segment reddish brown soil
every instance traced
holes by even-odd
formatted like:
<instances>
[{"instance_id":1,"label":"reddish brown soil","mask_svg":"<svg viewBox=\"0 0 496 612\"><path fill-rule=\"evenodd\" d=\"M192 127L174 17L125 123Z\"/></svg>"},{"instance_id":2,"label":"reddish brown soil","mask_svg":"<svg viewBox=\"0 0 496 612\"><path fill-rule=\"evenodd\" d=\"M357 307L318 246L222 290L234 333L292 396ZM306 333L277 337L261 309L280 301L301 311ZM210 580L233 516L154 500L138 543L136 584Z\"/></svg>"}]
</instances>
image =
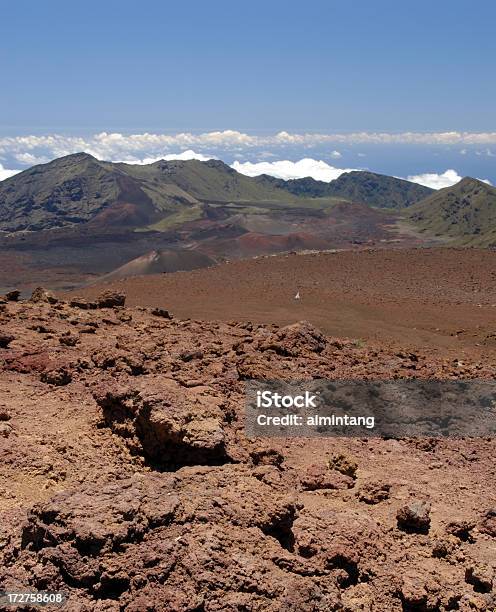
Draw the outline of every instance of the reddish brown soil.
<instances>
[{"instance_id":1,"label":"reddish brown soil","mask_svg":"<svg viewBox=\"0 0 496 612\"><path fill-rule=\"evenodd\" d=\"M131 278L111 284L110 288L121 288L128 294L128 304L168 308L179 317L227 321L232 319L271 323L286 324L302 319L308 320L329 334L423 348L442 354L446 351L462 359L471 354L493 356L496 348L496 251L450 249L341 251L337 253L277 256L231 262L205 270L173 274ZM101 285L76 293L91 297L101 291ZM293 299L298 291L302 299Z\"/></svg>"},{"instance_id":2,"label":"reddish brown soil","mask_svg":"<svg viewBox=\"0 0 496 612\"><path fill-rule=\"evenodd\" d=\"M64 590L70 612L219 611L401 611L495 610L494 573L496 566L496 481L494 440L376 440L354 439L273 440L247 439L244 434L244 381L251 378L309 379L314 378L495 378L495 361L471 348L463 362L447 353L399 348L372 339L364 343L327 336L305 323L282 329L275 325L170 319L143 307L82 309L73 305L41 302L0 303L0 455L0 589ZM292 292L300 289L304 306L320 256L242 262L204 272L206 280L191 288L196 272L162 279L157 302L204 310L204 317L215 308L225 319L227 307L242 306L240 301L222 303L221 281L228 297L237 285L260 309L254 319L266 317L263 286L275 301L274 282L291 293L284 305L284 317L291 318ZM432 304L443 295L422 273L445 261L437 276L446 290L446 303L478 309L470 288L477 287L483 313L493 298L491 282L474 269L487 270L493 254L470 253L461 255L421 253L416 268L404 272L411 288L399 284L400 261L413 261L413 254L390 256L380 295L384 301L395 287L398 311L416 287L418 304ZM424 508L423 501L431 505L428 530L408 532L396 521L412 508ZM349 288L348 296L362 295L354 257L347 266L328 266ZM377 255L371 252L364 302L374 295L374 278L380 278ZM152 301L151 287L139 298L140 281L131 281L132 301ZM227 281L226 269L243 270L247 275ZM201 301L187 307L187 294ZM296 276L309 284L292 287ZM172 291L183 287L182 303ZM453 269L462 287L449 278ZM268 277L268 263L278 272ZM474 285L465 285L474 273Z\"/></svg>"}]
</instances>

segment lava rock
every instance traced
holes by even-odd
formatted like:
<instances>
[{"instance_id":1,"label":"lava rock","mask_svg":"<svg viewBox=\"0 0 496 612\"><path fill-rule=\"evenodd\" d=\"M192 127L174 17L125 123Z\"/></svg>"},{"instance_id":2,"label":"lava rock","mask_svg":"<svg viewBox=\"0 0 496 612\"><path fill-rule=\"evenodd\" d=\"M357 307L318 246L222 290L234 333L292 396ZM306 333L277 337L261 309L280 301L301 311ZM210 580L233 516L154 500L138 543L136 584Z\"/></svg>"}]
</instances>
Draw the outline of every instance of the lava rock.
<instances>
[{"instance_id":1,"label":"lava rock","mask_svg":"<svg viewBox=\"0 0 496 612\"><path fill-rule=\"evenodd\" d=\"M30 298L30 301L34 303L44 303L55 304L59 302L58 298L54 294L47 290L42 287L38 287L34 289Z\"/></svg>"},{"instance_id":2,"label":"lava rock","mask_svg":"<svg viewBox=\"0 0 496 612\"><path fill-rule=\"evenodd\" d=\"M14 336L8 333L2 332L0 332L0 348L7 348L9 345L15 338Z\"/></svg>"},{"instance_id":3,"label":"lava rock","mask_svg":"<svg viewBox=\"0 0 496 612\"><path fill-rule=\"evenodd\" d=\"M72 376L70 371L65 367L60 368L46 371L41 374L41 381L51 385L60 386L64 386L68 384L72 381Z\"/></svg>"},{"instance_id":4,"label":"lava rock","mask_svg":"<svg viewBox=\"0 0 496 612\"><path fill-rule=\"evenodd\" d=\"M312 491L322 489L329 489L340 490L352 488L354 485L354 480L350 477L336 471L330 470L324 465L315 464L308 467L304 473L300 477L302 489L308 491Z\"/></svg>"},{"instance_id":5,"label":"lava rock","mask_svg":"<svg viewBox=\"0 0 496 612\"><path fill-rule=\"evenodd\" d=\"M14 290L10 291L5 294L5 298L9 301L16 302L18 301L21 294L22 293L18 290Z\"/></svg>"},{"instance_id":6,"label":"lava rock","mask_svg":"<svg viewBox=\"0 0 496 612\"><path fill-rule=\"evenodd\" d=\"M75 346L80 342L80 338L77 335L69 333L67 333L62 335L59 339L60 344L71 347Z\"/></svg>"},{"instance_id":7,"label":"lava rock","mask_svg":"<svg viewBox=\"0 0 496 612\"><path fill-rule=\"evenodd\" d=\"M124 307L126 299L126 295L123 293L115 291L107 291L98 296L96 303L98 308L109 308Z\"/></svg>"},{"instance_id":8,"label":"lava rock","mask_svg":"<svg viewBox=\"0 0 496 612\"><path fill-rule=\"evenodd\" d=\"M374 505L390 498L390 493L391 485L379 482L377 483L367 483L362 486L357 493L357 496L359 500L367 504Z\"/></svg>"},{"instance_id":9,"label":"lava rock","mask_svg":"<svg viewBox=\"0 0 496 612\"><path fill-rule=\"evenodd\" d=\"M221 405L223 400L213 395L199 394L189 390L175 381L143 376L135 385L124 386L110 382L99 385L94 391L94 397L102 409L105 422L116 434L123 436L131 451L144 457L155 464L163 466L177 466L197 464L213 465L228 462L226 451L226 440Z\"/></svg>"},{"instance_id":10,"label":"lava rock","mask_svg":"<svg viewBox=\"0 0 496 612\"><path fill-rule=\"evenodd\" d=\"M479 526L479 530L484 533L491 536L496 538L496 508L492 508L487 510L483 518L480 522Z\"/></svg>"},{"instance_id":11,"label":"lava rock","mask_svg":"<svg viewBox=\"0 0 496 612\"><path fill-rule=\"evenodd\" d=\"M12 426L9 424L4 422L0 422L0 437L8 438L12 432L13 430Z\"/></svg>"},{"instance_id":12,"label":"lava rock","mask_svg":"<svg viewBox=\"0 0 496 612\"><path fill-rule=\"evenodd\" d=\"M73 298L69 303L70 306L74 308L78 308L82 310L93 310L97 308L97 306L96 302L89 302L80 298Z\"/></svg>"},{"instance_id":13,"label":"lava rock","mask_svg":"<svg viewBox=\"0 0 496 612\"><path fill-rule=\"evenodd\" d=\"M168 319L172 319L173 315L167 310L162 308L154 308L151 312L152 315L163 318Z\"/></svg>"},{"instance_id":14,"label":"lava rock","mask_svg":"<svg viewBox=\"0 0 496 612\"><path fill-rule=\"evenodd\" d=\"M465 581L469 584L473 585L475 591L483 593L487 593L491 591L493 586L493 575L491 570L487 567L480 564L475 564L466 568L465 577Z\"/></svg>"},{"instance_id":15,"label":"lava rock","mask_svg":"<svg viewBox=\"0 0 496 612\"><path fill-rule=\"evenodd\" d=\"M0 421L7 421L11 419L11 416L9 412L6 407L0 407Z\"/></svg>"},{"instance_id":16,"label":"lava rock","mask_svg":"<svg viewBox=\"0 0 496 612\"><path fill-rule=\"evenodd\" d=\"M467 541L471 542L473 539L471 532L475 526L475 521L464 521L453 521L449 523L446 527L446 532L449 534L454 536L463 541Z\"/></svg>"},{"instance_id":17,"label":"lava rock","mask_svg":"<svg viewBox=\"0 0 496 612\"><path fill-rule=\"evenodd\" d=\"M431 505L429 501L413 500L399 509L396 516L397 520L398 528L404 531L422 533L428 533L431 521L430 516Z\"/></svg>"},{"instance_id":18,"label":"lava rock","mask_svg":"<svg viewBox=\"0 0 496 612\"><path fill-rule=\"evenodd\" d=\"M261 343L260 350L274 350L277 354L296 357L308 353L321 353L326 347L326 338L319 330L306 321L300 321L300 322L284 327L274 333L265 341Z\"/></svg>"},{"instance_id":19,"label":"lava rock","mask_svg":"<svg viewBox=\"0 0 496 612\"><path fill-rule=\"evenodd\" d=\"M343 454L334 454L328 461L328 466L331 470L335 470L341 473L354 479L356 479L356 474L358 467L358 465L355 460L348 456Z\"/></svg>"}]
</instances>

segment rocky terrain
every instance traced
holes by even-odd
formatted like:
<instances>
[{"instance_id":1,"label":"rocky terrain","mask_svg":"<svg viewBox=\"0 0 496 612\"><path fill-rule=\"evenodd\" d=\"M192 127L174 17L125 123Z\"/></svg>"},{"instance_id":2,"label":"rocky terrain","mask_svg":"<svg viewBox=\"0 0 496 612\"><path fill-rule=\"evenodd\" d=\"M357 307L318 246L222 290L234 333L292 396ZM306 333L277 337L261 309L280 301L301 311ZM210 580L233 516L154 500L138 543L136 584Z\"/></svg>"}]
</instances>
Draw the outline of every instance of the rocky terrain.
<instances>
[{"instance_id":1,"label":"rocky terrain","mask_svg":"<svg viewBox=\"0 0 496 612\"><path fill-rule=\"evenodd\" d=\"M320 377L374 379L401 378L492 379L496 372L495 360L473 352L462 362L451 347L441 353L415 348L405 339L402 348L385 340L365 342L325 334L306 321L283 326L249 321L182 319L167 310L166 298L160 307L125 306L125 296L117 291L83 297L59 298L39 288L28 302L11 293L0 303L0 509L0 589L62 590L69 597L65 609L76 612L232 610L289 611L489 611L495 609L496 529L496 480L494 439L270 439L247 439L244 434L244 384L252 378L311 379Z\"/></svg>"}]
</instances>

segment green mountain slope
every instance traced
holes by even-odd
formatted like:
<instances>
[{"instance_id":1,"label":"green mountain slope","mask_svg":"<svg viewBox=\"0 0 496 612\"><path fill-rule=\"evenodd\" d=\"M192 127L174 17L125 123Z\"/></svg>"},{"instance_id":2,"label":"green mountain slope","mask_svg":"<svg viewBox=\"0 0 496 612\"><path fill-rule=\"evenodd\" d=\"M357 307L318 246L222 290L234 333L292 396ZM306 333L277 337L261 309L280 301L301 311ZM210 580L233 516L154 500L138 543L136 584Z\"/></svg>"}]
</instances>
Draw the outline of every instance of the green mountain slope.
<instances>
[{"instance_id":1,"label":"green mountain slope","mask_svg":"<svg viewBox=\"0 0 496 612\"><path fill-rule=\"evenodd\" d=\"M50 229L88 222L98 227L143 227L161 222L166 217L176 215L190 219L201 214L199 200L226 202L233 200L242 201L276 201L289 203L297 201L297 197L275 186L263 186L253 179L238 173L221 161L161 161L148 165L134 165L100 161L88 154L82 153L68 156L31 168L0 183L0 230L9 231Z\"/></svg>"},{"instance_id":2,"label":"green mountain slope","mask_svg":"<svg viewBox=\"0 0 496 612\"><path fill-rule=\"evenodd\" d=\"M365 171L354 171L343 174L337 179L329 183L316 180L310 177L285 181L265 175L256 178L261 184L274 186L282 188L298 196L315 197L329 197L340 198L377 207L400 209L411 205L434 193L433 189L401 179Z\"/></svg>"},{"instance_id":3,"label":"green mountain slope","mask_svg":"<svg viewBox=\"0 0 496 612\"><path fill-rule=\"evenodd\" d=\"M78 153L35 166L0 183L0 231L8 232L44 230L86 224L95 229L156 229L160 231L172 230L182 224L207 217L207 206L243 206L255 213L254 208L330 207L343 200L386 208L402 208L431 193L430 189L395 178L364 172L351 172L330 183L320 182L310 178L286 181L266 176L250 177L240 174L220 160L158 161L148 165L136 165L101 161L86 153Z\"/></svg>"},{"instance_id":4,"label":"green mountain slope","mask_svg":"<svg viewBox=\"0 0 496 612\"><path fill-rule=\"evenodd\" d=\"M408 209L408 219L414 222L418 227L432 235L450 237L455 244L470 246L496 246L496 188L473 178L466 177L454 186L442 189Z\"/></svg>"}]
</instances>

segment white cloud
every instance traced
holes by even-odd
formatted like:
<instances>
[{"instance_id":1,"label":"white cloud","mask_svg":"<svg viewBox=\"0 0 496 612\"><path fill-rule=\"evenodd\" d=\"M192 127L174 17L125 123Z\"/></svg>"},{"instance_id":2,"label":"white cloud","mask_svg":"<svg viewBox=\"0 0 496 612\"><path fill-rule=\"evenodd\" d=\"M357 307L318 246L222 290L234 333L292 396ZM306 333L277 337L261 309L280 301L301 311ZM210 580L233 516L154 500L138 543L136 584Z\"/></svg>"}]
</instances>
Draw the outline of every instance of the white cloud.
<instances>
[{"instance_id":1,"label":"white cloud","mask_svg":"<svg viewBox=\"0 0 496 612\"><path fill-rule=\"evenodd\" d=\"M405 132L397 133L375 132L357 132L345 134L327 133L292 133L285 131L269 134L249 134L235 130L224 130L199 133L184 132L178 133L152 133L130 134L103 132L85 136L72 136L58 134L9 137L0 137L0 155L10 167L25 167L77 152L85 151L103 160L143 164L150 163L160 159L194 159L205 160L218 157L222 158L239 159L232 165L236 169L248 175L265 173L284 178L295 178L310 176L320 180L329 181L350 170L337 168L323 161L309 158L293 162L280 158L287 155L295 156L295 151L309 150L313 147L325 148L330 159L340 159L342 155L338 149L348 145L398 145L402 144L430 146L443 145L456 146L462 155L473 150L492 157L496 140L496 132ZM453 185L461 178L455 170L449 169L442 173L428 173L411 176L407 179L437 188ZM18 170L9 170L0 165L0 181L13 174ZM258 163L242 162L248 156L258 159ZM359 152L357 157L363 157L365 153Z\"/></svg>"},{"instance_id":2,"label":"white cloud","mask_svg":"<svg viewBox=\"0 0 496 612\"><path fill-rule=\"evenodd\" d=\"M28 152L23 153L19 153L14 155L15 159L19 162L30 166L38 164L48 163L51 159L51 158L43 155L39 156L34 155Z\"/></svg>"},{"instance_id":3,"label":"white cloud","mask_svg":"<svg viewBox=\"0 0 496 612\"><path fill-rule=\"evenodd\" d=\"M154 133L128 134L103 132L87 136L71 136L56 134L38 136L32 135L0 138L0 155L15 159L24 165L48 160L84 150L103 160L127 160L160 159L178 150L194 150L204 154L217 149L234 152L258 149L271 151L292 146L303 148L332 145L375 144L449 145L489 147L496 144L496 132L432 132L428 133L414 132L388 133L384 132L324 133L292 133L285 131L273 134L249 134L235 130L226 130L200 133L185 132L172 134ZM340 152L334 148L329 155L334 158L339 158Z\"/></svg>"},{"instance_id":4,"label":"white cloud","mask_svg":"<svg viewBox=\"0 0 496 612\"><path fill-rule=\"evenodd\" d=\"M309 158L305 158L295 162L287 160L276 161L272 162L256 162L258 163L236 161L231 165L236 171L249 176L257 176L261 174L265 174L286 180L299 178L310 177L319 180L329 182L337 178L343 173L351 171L350 169L342 169L334 167L321 160L317 160Z\"/></svg>"},{"instance_id":5,"label":"white cloud","mask_svg":"<svg viewBox=\"0 0 496 612\"><path fill-rule=\"evenodd\" d=\"M2 181L20 172L20 170L18 170L8 169L4 168L2 164L0 164L0 181Z\"/></svg>"},{"instance_id":6,"label":"white cloud","mask_svg":"<svg viewBox=\"0 0 496 612\"><path fill-rule=\"evenodd\" d=\"M163 157L163 159L168 161L173 160L191 160L193 159L201 161L207 161L216 157L212 156L208 156L200 153L196 153L196 152L190 149L178 154L170 154Z\"/></svg>"},{"instance_id":7,"label":"white cloud","mask_svg":"<svg viewBox=\"0 0 496 612\"><path fill-rule=\"evenodd\" d=\"M215 156L198 153L192 150L187 150L180 153L176 153L164 155L156 157L148 157L140 159L130 156L124 158L119 160L112 160L125 163L143 165L150 164L160 160L170 161L175 160L192 160L207 161L211 159L216 159Z\"/></svg>"},{"instance_id":8,"label":"white cloud","mask_svg":"<svg viewBox=\"0 0 496 612\"><path fill-rule=\"evenodd\" d=\"M463 177L459 175L457 171L452 169L448 169L443 173L426 173L418 175L412 175L407 177L407 180L435 189L439 189L451 186L459 182ZM486 179L477 179L490 185L490 181Z\"/></svg>"},{"instance_id":9,"label":"white cloud","mask_svg":"<svg viewBox=\"0 0 496 612\"><path fill-rule=\"evenodd\" d=\"M439 189L453 185L460 181L462 178L454 169L449 169L440 174L436 173L426 173L418 175L412 175L407 177L407 180L435 189Z\"/></svg>"}]
</instances>

